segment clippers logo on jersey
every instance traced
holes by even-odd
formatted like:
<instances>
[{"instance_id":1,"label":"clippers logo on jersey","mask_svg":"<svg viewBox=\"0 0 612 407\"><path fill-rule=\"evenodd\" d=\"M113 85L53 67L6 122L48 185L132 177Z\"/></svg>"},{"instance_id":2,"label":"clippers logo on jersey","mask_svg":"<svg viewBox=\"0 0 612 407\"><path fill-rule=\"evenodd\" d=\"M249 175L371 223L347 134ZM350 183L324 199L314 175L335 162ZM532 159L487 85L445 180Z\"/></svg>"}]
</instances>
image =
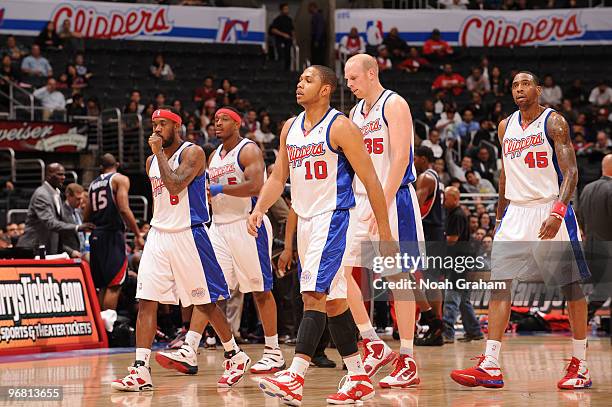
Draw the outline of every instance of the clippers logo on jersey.
<instances>
[{"instance_id":1,"label":"clippers logo on jersey","mask_svg":"<svg viewBox=\"0 0 612 407\"><path fill-rule=\"evenodd\" d=\"M305 158L325 155L324 141L319 143L306 145L305 146L287 145L287 150L288 154L289 162L292 168L300 167L302 164L302 162Z\"/></svg>"},{"instance_id":2,"label":"clippers logo on jersey","mask_svg":"<svg viewBox=\"0 0 612 407\"><path fill-rule=\"evenodd\" d=\"M511 138L504 138L503 142L503 146L504 156L509 156L512 158L520 157L523 151L532 147L544 144L545 138L542 132L534 135L528 136L524 138L519 139Z\"/></svg>"},{"instance_id":3,"label":"clippers logo on jersey","mask_svg":"<svg viewBox=\"0 0 612 407\"><path fill-rule=\"evenodd\" d=\"M209 176L210 180L215 182L221 177L224 175L234 173L236 172L235 164L234 163L230 163L217 168L210 168L209 171Z\"/></svg>"},{"instance_id":4,"label":"clippers logo on jersey","mask_svg":"<svg viewBox=\"0 0 612 407\"><path fill-rule=\"evenodd\" d=\"M382 125L380 123L380 118L375 119L377 120L371 121L367 123L361 127L361 132L364 137L371 133L378 131L382 129Z\"/></svg>"},{"instance_id":5,"label":"clippers logo on jersey","mask_svg":"<svg viewBox=\"0 0 612 407\"><path fill-rule=\"evenodd\" d=\"M152 186L152 193L153 197L156 197L162 194L163 190L165 186L161 178L157 177L150 177L150 181Z\"/></svg>"}]
</instances>

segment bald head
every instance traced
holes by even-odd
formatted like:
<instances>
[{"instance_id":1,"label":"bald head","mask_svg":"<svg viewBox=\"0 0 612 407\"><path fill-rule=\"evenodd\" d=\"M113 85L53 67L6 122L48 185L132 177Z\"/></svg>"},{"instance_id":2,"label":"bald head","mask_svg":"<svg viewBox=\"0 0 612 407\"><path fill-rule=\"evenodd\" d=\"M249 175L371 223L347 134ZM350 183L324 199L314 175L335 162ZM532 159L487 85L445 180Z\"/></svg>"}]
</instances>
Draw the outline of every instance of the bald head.
<instances>
[{"instance_id":1,"label":"bald head","mask_svg":"<svg viewBox=\"0 0 612 407\"><path fill-rule=\"evenodd\" d=\"M373 56L366 54L357 54L348 59L346 65L346 69L348 69L349 65L360 68L366 72L372 69L378 74L378 65L375 58Z\"/></svg>"},{"instance_id":2,"label":"bald head","mask_svg":"<svg viewBox=\"0 0 612 407\"><path fill-rule=\"evenodd\" d=\"M108 153L105 153L101 158L100 164L103 171L106 171L111 169L115 169L118 167L118 163L116 159L112 154Z\"/></svg>"},{"instance_id":3,"label":"bald head","mask_svg":"<svg viewBox=\"0 0 612 407\"><path fill-rule=\"evenodd\" d=\"M604 176L612 177L612 154L608 154L603 158L602 163L602 172Z\"/></svg>"},{"instance_id":4,"label":"bald head","mask_svg":"<svg viewBox=\"0 0 612 407\"><path fill-rule=\"evenodd\" d=\"M49 184L55 188L58 188L63 185L65 178L65 171L64 167L60 164L55 162L56 163L51 163L46 166L45 171L45 179Z\"/></svg>"}]
</instances>

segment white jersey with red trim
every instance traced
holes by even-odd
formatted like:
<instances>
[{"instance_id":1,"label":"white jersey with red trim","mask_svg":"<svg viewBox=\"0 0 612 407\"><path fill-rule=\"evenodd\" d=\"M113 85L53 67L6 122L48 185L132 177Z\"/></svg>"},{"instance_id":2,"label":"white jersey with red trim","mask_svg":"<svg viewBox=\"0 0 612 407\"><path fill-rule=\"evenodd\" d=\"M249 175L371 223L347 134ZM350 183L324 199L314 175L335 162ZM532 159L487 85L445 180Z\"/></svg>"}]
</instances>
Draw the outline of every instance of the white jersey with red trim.
<instances>
[{"instance_id":1,"label":"white jersey with red trim","mask_svg":"<svg viewBox=\"0 0 612 407\"><path fill-rule=\"evenodd\" d=\"M381 183L384 186L391 169L389 132L387 120L385 116L385 103L396 93L385 89L367 113L363 111L365 103L363 99L355 106L352 118L352 120L361 130L366 148L370 155L375 169ZM401 185L404 186L414 182L416 178L416 172L413 163L413 153L414 137L412 134L410 157ZM366 188L357 176L354 181L355 194L366 194Z\"/></svg>"},{"instance_id":2,"label":"white jersey with red trim","mask_svg":"<svg viewBox=\"0 0 612 407\"><path fill-rule=\"evenodd\" d=\"M153 217L150 226L165 232L176 232L185 230L194 225L199 225L208 222L209 217L206 199L206 178L204 174L195 177L189 185L177 195L171 195L166 188L161 178L157 157L153 156L148 173L152 185L153 205ZM194 145L189 142L184 142L168 160L171 169L176 171L181 161L181 155L186 148Z\"/></svg>"},{"instance_id":3,"label":"white jersey with red trim","mask_svg":"<svg viewBox=\"0 0 612 407\"><path fill-rule=\"evenodd\" d=\"M514 112L508 119L502 144L505 175L506 179L505 188L505 197L512 202L519 203L534 203L550 201L558 197L562 176L558 164L553 141L547 135L546 127L547 119L554 110L548 107L531 123L523 129L520 111Z\"/></svg>"},{"instance_id":4,"label":"white jersey with red trim","mask_svg":"<svg viewBox=\"0 0 612 407\"><path fill-rule=\"evenodd\" d=\"M307 133L304 128L305 111L297 116L290 127L287 136L286 143L289 165L291 186L292 206L296 213L303 218L309 218L320 214L338 209L349 209L355 205L352 182L353 183L354 171L344 154L332 148L329 139L332 124L342 113L331 107L321 120Z\"/></svg>"},{"instance_id":5,"label":"white jersey with red trim","mask_svg":"<svg viewBox=\"0 0 612 407\"><path fill-rule=\"evenodd\" d=\"M245 138L238 143L231 151L227 152L224 157L220 156L224 145L220 145L214 153L209 166L208 172L209 180L211 185L231 185L240 184L245 181L244 169L241 165L239 161L241 151L246 145L254 142ZM256 201L256 197L236 197L221 193L211 198L211 203L213 214L213 222L217 224L225 224L248 218ZM265 171L263 172L264 182L266 176Z\"/></svg>"}]
</instances>

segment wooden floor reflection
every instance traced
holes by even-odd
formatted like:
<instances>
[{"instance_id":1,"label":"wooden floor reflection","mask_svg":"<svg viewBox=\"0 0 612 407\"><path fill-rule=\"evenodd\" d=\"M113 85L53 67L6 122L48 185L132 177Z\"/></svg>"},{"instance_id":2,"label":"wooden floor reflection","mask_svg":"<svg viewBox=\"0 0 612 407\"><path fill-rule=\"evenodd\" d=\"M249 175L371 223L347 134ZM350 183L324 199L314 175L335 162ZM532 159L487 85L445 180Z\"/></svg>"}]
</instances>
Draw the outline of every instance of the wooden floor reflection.
<instances>
[{"instance_id":1,"label":"wooden floor reflection","mask_svg":"<svg viewBox=\"0 0 612 407\"><path fill-rule=\"evenodd\" d=\"M589 344L588 359L594 385L592 389L581 391L557 391L556 382L561 376L566 357L572 348L568 337L552 336L517 336L506 339L502 352L502 363L506 387L498 390L464 388L454 383L449 377L450 370L471 365L470 358L483 352L484 342L457 343L438 348L417 348L416 355L422 384L416 388L405 390L377 390L376 398L364 404L368 406L439 406L484 407L538 405L542 407L565 406L612 406L612 349L608 338L592 339ZM228 391L221 391L216 388L216 382L222 370L222 350L208 351L202 349L199 356L200 374L193 376L186 376L163 369L152 360L152 366L155 391L143 394L113 392L108 384L114 379L125 375L127 366L133 362L133 353L110 354L74 353L48 359L39 356L37 360L17 361L4 358L0 359L0 386L31 386L64 385L64 399L62 403L42 402L28 405L99 406L213 406L217 407L276 406L280 404L277 400L265 397L258 389L255 376L251 375L236 387ZM325 397L334 391L344 372L339 369L310 368L307 376L303 406L325 406ZM254 360L260 357L261 346L251 345L244 347ZM330 358L340 362L337 352L331 348L326 352ZM285 356L290 360L294 348L284 347Z\"/></svg>"}]
</instances>

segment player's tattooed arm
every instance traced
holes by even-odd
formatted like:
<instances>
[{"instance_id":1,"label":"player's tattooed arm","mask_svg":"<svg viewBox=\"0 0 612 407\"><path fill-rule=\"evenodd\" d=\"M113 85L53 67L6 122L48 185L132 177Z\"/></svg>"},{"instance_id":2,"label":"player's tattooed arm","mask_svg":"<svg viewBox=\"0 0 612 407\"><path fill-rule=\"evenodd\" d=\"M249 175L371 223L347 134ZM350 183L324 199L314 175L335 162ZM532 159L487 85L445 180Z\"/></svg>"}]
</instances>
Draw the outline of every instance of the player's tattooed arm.
<instances>
[{"instance_id":1,"label":"player's tattooed arm","mask_svg":"<svg viewBox=\"0 0 612 407\"><path fill-rule=\"evenodd\" d=\"M578 172L575 153L571 142L568 123L562 115L556 112L552 112L547 120L546 129L548 135L553 141L559 167L563 176L563 180L560 186L559 196L559 200L568 205L576 189L578 178Z\"/></svg>"},{"instance_id":2,"label":"player's tattooed arm","mask_svg":"<svg viewBox=\"0 0 612 407\"><path fill-rule=\"evenodd\" d=\"M178 168L174 172L170 167L168 160L162 149L156 154L160 175L165 187L171 195L177 195L187 187L193 180L197 176L202 174L205 167L205 154L201 147L194 145L183 149L181 162Z\"/></svg>"},{"instance_id":3,"label":"player's tattooed arm","mask_svg":"<svg viewBox=\"0 0 612 407\"><path fill-rule=\"evenodd\" d=\"M505 189L506 179L504 166L503 153L502 155L502 161L500 174L499 181L499 193L497 209L496 218L496 223L501 222L502 217L510 201L505 197ZM503 140L505 133L508 119L506 118L499 123L498 130L498 135L499 141L501 146L503 146Z\"/></svg>"}]
</instances>

